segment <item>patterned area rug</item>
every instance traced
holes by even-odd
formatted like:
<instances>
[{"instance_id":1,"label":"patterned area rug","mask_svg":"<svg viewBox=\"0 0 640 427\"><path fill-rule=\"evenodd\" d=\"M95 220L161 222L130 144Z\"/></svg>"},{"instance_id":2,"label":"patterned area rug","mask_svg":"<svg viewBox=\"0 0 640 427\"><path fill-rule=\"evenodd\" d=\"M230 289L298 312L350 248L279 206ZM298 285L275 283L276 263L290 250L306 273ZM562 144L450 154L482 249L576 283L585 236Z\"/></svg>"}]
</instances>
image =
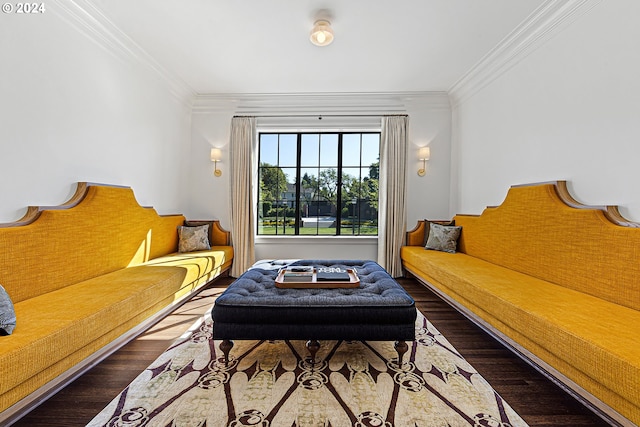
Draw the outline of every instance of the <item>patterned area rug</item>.
<instances>
[{"instance_id":1,"label":"patterned area rug","mask_svg":"<svg viewBox=\"0 0 640 427\"><path fill-rule=\"evenodd\" d=\"M341 426L420 427L468 426L487 427L527 426L513 410L431 324L419 311L416 323L416 341L409 346L402 369L398 369L393 342L371 342L322 341L314 366L307 361L308 352L303 341L236 341L229 366L225 365L218 341L212 341L212 319L206 315L179 339L87 425L92 426L185 426L231 427L250 426L273 427Z\"/></svg>"}]
</instances>

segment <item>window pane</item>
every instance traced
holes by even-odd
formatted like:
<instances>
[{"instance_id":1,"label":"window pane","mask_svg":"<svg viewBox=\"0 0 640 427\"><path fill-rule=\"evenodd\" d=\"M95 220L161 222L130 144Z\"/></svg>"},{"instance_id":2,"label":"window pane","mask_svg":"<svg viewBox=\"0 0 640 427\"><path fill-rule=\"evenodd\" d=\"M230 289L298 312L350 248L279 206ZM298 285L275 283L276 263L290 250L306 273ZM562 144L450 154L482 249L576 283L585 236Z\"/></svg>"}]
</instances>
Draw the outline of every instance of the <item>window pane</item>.
<instances>
[{"instance_id":1,"label":"window pane","mask_svg":"<svg viewBox=\"0 0 640 427\"><path fill-rule=\"evenodd\" d=\"M297 134L280 134L279 149L279 166L291 166L295 168L297 160Z\"/></svg>"},{"instance_id":2,"label":"window pane","mask_svg":"<svg viewBox=\"0 0 640 427\"><path fill-rule=\"evenodd\" d=\"M342 208L341 235L355 235L359 234L359 210L360 202L362 197L361 192L361 168L342 168Z\"/></svg>"},{"instance_id":3,"label":"window pane","mask_svg":"<svg viewBox=\"0 0 640 427\"><path fill-rule=\"evenodd\" d=\"M273 210L277 203L277 196L274 196L271 186L272 184L277 187L277 177L276 168L270 167L260 167L258 173L259 184L258 205L257 213L258 215L258 234L275 234L275 220Z\"/></svg>"},{"instance_id":4,"label":"window pane","mask_svg":"<svg viewBox=\"0 0 640 427\"><path fill-rule=\"evenodd\" d=\"M380 134L362 134L362 166L369 166L375 163L379 163L379 156Z\"/></svg>"},{"instance_id":5,"label":"window pane","mask_svg":"<svg viewBox=\"0 0 640 427\"><path fill-rule=\"evenodd\" d=\"M357 198L360 197L360 192L361 168L342 168L342 199L355 197Z\"/></svg>"},{"instance_id":6,"label":"window pane","mask_svg":"<svg viewBox=\"0 0 640 427\"><path fill-rule=\"evenodd\" d=\"M361 155L360 150L360 142L361 134L344 134L343 137L343 150L342 154L343 158L342 161L344 166L360 166L360 159Z\"/></svg>"},{"instance_id":7,"label":"window pane","mask_svg":"<svg viewBox=\"0 0 640 427\"><path fill-rule=\"evenodd\" d=\"M274 202L280 198L280 190L281 182L285 181L285 177L281 176L282 172L278 167L261 167L259 176L260 184L260 190L259 199Z\"/></svg>"},{"instance_id":8,"label":"window pane","mask_svg":"<svg viewBox=\"0 0 640 427\"><path fill-rule=\"evenodd\" d=\"M320 142L320 166L327 167L338 167L338 134L322 134Z\"/></svg>"},{"instance_id":9,"label":"window pane","mask_svg":"<svg viewBox=\"0 0 640 427\"><path fill-rule=\"evenodd\" d=\"M295 186L290 183L291 176L295 180L295 168L290 168L268 167L263 166L259 168L259 183L258 212L258 228L261 234L283 234L289 224L291 216L296 217L291 212L295 203ZM294 197L293 202L291 200L292 193Z\"/></svg>"},{"instance_id":10,"label":"window pane","mask_svg":"<svg viewBox=\"0 0 640 427\"><path fill-rule=\"evenodd\" d=\"M359 207L360 231L361 234L370 235L377 235L378 231L378 179L366 176L367 169L363 167L363 177L361 191L362 196Z\"/></svg>"},{"instance_id":11,"label":"window pane","mask_svg":"<svg viewBox=\"0 0 640 427\"><path fill-rule=\"evenodd\" d=\"M354 197L343 198L343 205L342 209L343 213L341 223L341 235L359 235L360 226L359 211L360 202L358 198L354 196Z\"/></svg>"},{"instance_id":12,"label":"window pane","mask_svg":"<svg viewBox=\"0 0 640 427\"><path fill-rule=\"evenodd\" d=\"M301 166L305 167L308 166L319 166L320 134L303 134L301 141Z\"/></svg>"},{"instance_id":13,"label":"window pane","mask_svg":"<svg viewBox=\"0 0 640 427\"><path fill-rule=\"evenodd\" d=\"M319 197L325 200L335 200L337 196L337 169L333 168L321 168L319 175Z\"/></svg>"},{"instance_id":14,"label":"window pane","mask_svg":"<svg viewBox=\"0 0 640 427\"><path fill-rule=\"evenodd\" d=\"M278 145L278 135L274 134L261 134L260 139L260 155L259 153L261 163L266 163L270 165L277 165Z\"/></svg>"},{"instance_id":15,"label":"window pane","mask_svg":"<svg viewBox=\"0 0 640 427\"><path fill-rule=\"evenodd\" d=\"M301 202L308 202L318 197L318 168L301 168L301 197Z\"/></svg>"}]
</instances>

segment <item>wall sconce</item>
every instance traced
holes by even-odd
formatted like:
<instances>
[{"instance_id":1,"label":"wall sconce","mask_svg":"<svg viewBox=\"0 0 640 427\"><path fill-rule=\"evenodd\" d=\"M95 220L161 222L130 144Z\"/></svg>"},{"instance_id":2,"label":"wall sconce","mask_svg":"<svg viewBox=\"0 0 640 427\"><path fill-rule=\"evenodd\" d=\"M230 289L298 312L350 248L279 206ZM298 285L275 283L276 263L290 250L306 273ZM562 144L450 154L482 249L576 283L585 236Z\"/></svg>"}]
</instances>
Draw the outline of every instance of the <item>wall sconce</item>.
<instances>
[{"instance_id":1,"label":"wall sconce","mask_svg":"<svg viewBox=\"0 0 640 427\"><path fill-rule=\"evenodd\" d=\"M430 159L430 147L427 146L419 148L418 157L423 163L423 164L422 168L418 170L418 175L422 177L423 176L425 175L426 171L426 161Z\"/></svg>"},{"instance_id":2,"label":"wall sconce","mask_svg":"<svg viewBox=\"0 0 640 427\"><path fill-rule=\"evenodd\" d=\"M214 162L214 176L219 177L223 174L221 170L217 168L217 162L221 160L222 154L222 153L221 149L217 148L211 148L210 157L211 161Z\"/></svg>"},{"instance_id":3,"label":"wall sconce","mask_svg":"<svg viewBox=\"0 0 640 427\"><path fill-rule=\"evenodd\" d=\"M326 20L317 20L314 24L312 31L311 29L310 39L313 44L317 46L326 46L332 43L334 36L333 31L330 25L330 22Z\"/></svg>"}]
</instances>

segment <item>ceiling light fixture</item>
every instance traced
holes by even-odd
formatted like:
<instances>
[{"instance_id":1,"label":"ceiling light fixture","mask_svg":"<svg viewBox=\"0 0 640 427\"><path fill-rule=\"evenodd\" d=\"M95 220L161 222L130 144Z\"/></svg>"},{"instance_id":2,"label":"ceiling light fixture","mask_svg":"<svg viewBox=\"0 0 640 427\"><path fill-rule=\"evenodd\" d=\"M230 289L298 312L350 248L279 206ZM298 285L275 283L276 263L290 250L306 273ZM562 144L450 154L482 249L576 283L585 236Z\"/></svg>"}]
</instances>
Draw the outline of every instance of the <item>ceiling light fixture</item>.
<instances>
[{"instance_id":1,"label":"ceiling light fixture","mask_svg":"<svg viewBox=\"0 0 640 427\"><path fill-rule=\"evenodd\" d=\"M313 44L317 46L326 46L332 43L334 36L333 31L330 25L330 22L326 20L317 20L310 34L310 39Z\"/></svg>"}]
</instances>

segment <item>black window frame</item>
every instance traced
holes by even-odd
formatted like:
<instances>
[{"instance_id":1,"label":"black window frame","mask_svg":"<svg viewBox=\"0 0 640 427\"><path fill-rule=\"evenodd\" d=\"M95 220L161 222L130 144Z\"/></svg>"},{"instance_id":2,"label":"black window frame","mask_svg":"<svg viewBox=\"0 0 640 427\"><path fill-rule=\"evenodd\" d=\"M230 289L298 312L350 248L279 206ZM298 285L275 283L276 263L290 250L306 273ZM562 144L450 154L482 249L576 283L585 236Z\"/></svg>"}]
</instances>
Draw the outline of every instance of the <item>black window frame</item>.
<instances>
[{"instance_id":1,"label":"black window frame","mask_svg":"<svg viewBox=\"0 0 640 427\"><path fill-rule=\"evenodd\" d=\"M344 184L343 180L344 168L359 168L361 173L358 179L358 184L363 186L362 168L370 168L375 164L367 165L362 165L363 135L376 135L378 140L378 175L377 180L379 180L379 155L381 136L381 132L377 130L349 131L270 131L258 131L258 181L260 182L262 169L270 168L279 169L284 167L278 164L263 167L261 155L262 151L261 146L263 135L278 135L278 150L280 150L280 135L296 135L296 150L295 181L294 185L295 197L293 201L295 216L293 220L294 234L286 233L287 215L279 216L279 209L276 209L276 230L274 234L260 232L262 216L260 214L261 204L265 201L260 199L260 188L258 188L257 204L259 213L256 217L256 231L258 236L282 237L297 236L312 236L333 237L346 235L351 236L361 236L378 237L378 205L380 197L379 191L375 200L376 208L375 233L361 233L362 226L361 221L361 202L366 201L369 206L373 199L366 199L358 198L356 202L351 205L353 210L352 219L352 232L344 235L342 223L343 219L342 208ZM335 205L336 217L335 234L326 234L318 232L321 227L316 225L314 234L300 233L302 215L300 210L302 205L302 175L301 170L309 167L302 165L302 142L304 135L317 135L320 143L323 135L336 135L338 139L337 144L337 164L335 168L337 176ZM344 135L355 135L360 135L360 157L357 165L344 165L343 158L343 141ZM313 165L319 172L323 169L334 167L323 166L319 158L317 164ZM355 234L355 214L358 210L358 232ZM287 200L276 199L275 204L283 207ZM282 218L282 232L279 232L279 222ZM292 169L292 166L283 166L288 169ZM277 159L281 158L278 152ZM370 173L367 177L371 179Z\"/></svg>"}]
</instances>

